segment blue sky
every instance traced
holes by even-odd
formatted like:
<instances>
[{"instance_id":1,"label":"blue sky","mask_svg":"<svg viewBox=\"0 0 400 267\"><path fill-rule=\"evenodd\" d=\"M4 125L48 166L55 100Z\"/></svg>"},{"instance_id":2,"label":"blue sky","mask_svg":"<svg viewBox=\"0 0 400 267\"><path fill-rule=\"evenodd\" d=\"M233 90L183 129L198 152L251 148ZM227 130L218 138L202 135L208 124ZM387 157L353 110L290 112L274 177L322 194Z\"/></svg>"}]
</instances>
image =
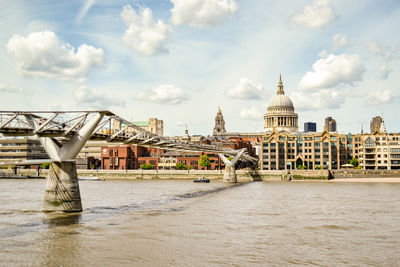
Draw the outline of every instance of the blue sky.
<instances>
[{"instance_id":1,"label":"blue sky","mask_svg":"<svg viewBox=\"0 0 400 267\"><path fill-rule=\"evenodd\" d=\"M67 110L108 109L130 120L145 120L151 116L164 120L165 135L182 135L187 123L190 134L211 135L217 108L221 106L228 131L263 131L264 117L270 99L275 95L280 72L283 78L285 93L291 97L299 117L300 130L305 121L317 121L317 128L321 131L325 116L336 118L339 132L359 132L362 124L367 131L372 117L383 114L389 132L400 132L400 123L398 119L400 90L400 38L398 32L400 24L400 2L392 0L365 0L361 1L323 0L273 1L261 0L244 1L236 0L175 0L111 1L91 0L69 1L0 1L0 63L0 96L3 100L1 110Z\"/></svg>"}]
</instances>

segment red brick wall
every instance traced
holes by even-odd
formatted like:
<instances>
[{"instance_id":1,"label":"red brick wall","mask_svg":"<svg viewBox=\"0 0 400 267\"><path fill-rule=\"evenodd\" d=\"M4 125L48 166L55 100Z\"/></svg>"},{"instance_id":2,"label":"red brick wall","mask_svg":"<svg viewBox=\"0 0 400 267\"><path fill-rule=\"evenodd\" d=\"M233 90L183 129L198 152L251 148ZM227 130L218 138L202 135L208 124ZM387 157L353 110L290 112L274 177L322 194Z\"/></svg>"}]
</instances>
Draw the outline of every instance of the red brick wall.
<instances>
[{"instance_id":1,"label":"red brick wall","mask_svg":"<svg viewBox=\"0 0 400 267\"><path fill-rule=\"evenodd\" d=\"M119 169L117 170L133 169L135 163L133 150L131 145L123 145L125 146L103 147L101 149L101 165L102 169Z\"/></svg>"}]
</instances>

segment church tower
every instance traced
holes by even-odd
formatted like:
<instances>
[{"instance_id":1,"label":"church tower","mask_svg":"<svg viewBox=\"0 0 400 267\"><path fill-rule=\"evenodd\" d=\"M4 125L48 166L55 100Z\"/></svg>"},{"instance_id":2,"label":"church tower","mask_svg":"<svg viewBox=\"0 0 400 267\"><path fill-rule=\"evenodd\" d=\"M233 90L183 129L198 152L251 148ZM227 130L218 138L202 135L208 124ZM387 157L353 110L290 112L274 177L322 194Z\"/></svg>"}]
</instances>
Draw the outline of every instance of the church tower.
<instances>
[{"instance_id":1,"label":"church tower","mask_svg":"<svg viewBox=\"0 0 400 267\"><path fill-rule=\"evenodd\" d=\"M218 107L218 111L215 118L215 124L214 128L213 133L214 136L219 135L226 134L225 123L222 112L220 108L221 107Z\"/></svg>"}]
</instances>

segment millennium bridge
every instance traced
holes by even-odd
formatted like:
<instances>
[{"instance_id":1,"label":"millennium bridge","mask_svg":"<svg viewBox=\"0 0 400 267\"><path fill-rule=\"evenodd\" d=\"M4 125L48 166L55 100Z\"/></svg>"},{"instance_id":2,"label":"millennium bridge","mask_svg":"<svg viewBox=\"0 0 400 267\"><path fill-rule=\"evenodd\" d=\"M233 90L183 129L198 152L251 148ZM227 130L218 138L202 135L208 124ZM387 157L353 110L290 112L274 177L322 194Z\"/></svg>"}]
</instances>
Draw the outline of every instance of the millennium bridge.
<instances>
[{"instance_id":1,"label":"millennium bridge","mask_svg":"<svg viewBox=\"0 0 400 267\"><path fill-rule=\"evenodd\" d=\"M214 153L219 155L225 165L223 182L236 183L237 179L235 169L235 165L239 160L247 162L253 166L257 166L257 159L249 155L245 149L237 150L205 144L201 144L172 140L154 134L109 111L0 111L0 134L7 137L28 136L38 139L50 158L41 162L50 162L50 167L46 185L43 207L44 211L80 212L82 208L75 158L88 140L103 141L110 143L128 144L169 150L199 152ZM124 126L119 130L113 133L112 128L114 121L121 122ZM26 164L28 162L15 162L16 166ZM227 157L233 157L230 161Z\"/></svg>"}]
</instances>

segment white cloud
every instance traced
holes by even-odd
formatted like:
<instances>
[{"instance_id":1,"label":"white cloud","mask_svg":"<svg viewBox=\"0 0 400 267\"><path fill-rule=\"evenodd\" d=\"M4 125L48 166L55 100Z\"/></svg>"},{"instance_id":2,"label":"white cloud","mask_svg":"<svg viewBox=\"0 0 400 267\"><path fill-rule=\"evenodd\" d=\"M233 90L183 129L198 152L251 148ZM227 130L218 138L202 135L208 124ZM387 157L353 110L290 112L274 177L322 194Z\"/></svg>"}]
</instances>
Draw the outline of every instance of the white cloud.
<instances>
[{"instance_id":1,"label":"white cloud","mask_svg":"<svg viewBox=\"0 0 400 267\"><path fill-rule=\"evenodd\" d=\"M252 81L245 77L240 79L238 84L234 87L230 88L227 92L228 97L232 98L243 99L260 99L263 90L263 86L260 84L256 84Z\"/></svg>"},{"instance_id":2,"label":"white cloud","mask_svg":"<svg viewBox=\"0 0 400 267\"><path fill-rule=\"evenodd\" d=\"M367 99L367 103L371 105L377 105L388 104L394 101L396 97L396 96L391 90L387 89L388 90L379 90L372 92L368 93Z\"/></svg>"},{"instance_id":3,"label":"white cloud","mask_svg":"<svg viewBox=\"0 0 400 267\"><path fill-rule=\"evenodd\" d=\"M334 44L333 50L336 50L340 48L341 47L348 45L348 41L346 35L345 35L338 33L339 34L335 34L332 39Z\"/></svg>"},{"instance_id":4,"label":"white cloud","mask_svg":"<svg viewBox=\"0 0 400 267\"><path fill-rule=\"evenodd\" d=\"M346 99L344 94L340 91L328 89L322 89L314 93L304 92L296 92L291 95L291 99L293 99L296 109L303 111L311 110L330 109L335 109L339 108L344 103Z\"/></svg>"},{"instance_id":5,"label":"white cloud","mask_svg":"<svg viewBox=\"0 0 400 267\"><path fill-rule=\"evenodd\" d=\"M316 61L312 66L313 70L306 73L301 80L298 87L301 90L312 90L320 88L330 88L342 84L346 84L350 85L357 81L362 80L362 75L365 71L365 68L362 64L358 55L350 55L346 54L336 55L331 54L327 58L323 58Z\"/></svg>"},{"instance_id":6,"label":"white cloud","mask_svg":"<svg viewBox=\"0 0 400 267\"><path fill-rule=\"evenodd\" d=\"M101 67L105 66L105 62L103 49L83 44L75 51L74 47L67 43L62 43L54 32L46 31L41 32L36 32L29 34L26 38L19 35L15 35L7 42L7 49L8 53L13 54L15 59L17 70L22 76L43 77L61 79L70 79L84 81L92 67Z\"/></svg>"},{"instance_id":7,"label":"white cloud","mask_svg":"<svg viewBox=\"0 0 400 267\"><path fill-rule=\"evenodd\" d=\"M28 89L12 86L13 85L4 84L0 84L0 92L8 93L23 94L31 94L32 92L33 91Z\"/></svg>"},{"instance_id":8,"label":"white cloud","mask_svg":"<svg viewBox=\"0 0 400 267\"><path fill-rule=\"evenodd\" d=\"M169 105L179 104L183 102L188 99L187 97L181 89L181 88L175 86L173 85L163 84L159 86L158 87L148 91L139 93L137 97L136 98L137 100L141 100L158 103L165 104L171 104Z\"/></svg>"},{"instance_id":9,"label":"white cloud","mask_svg":"<svg viewBox=\"0 0 400 267\"><path fill-rule=\"evenodd\" d=\"M292 21L298 25L305 28L316 28L324 26L335 19L336 19L336 15L334 11L331 6L331 0L314 0L312 4L305 6L303 12L296 15L292 17Z\"/></svg>"},{"instance_id":10,"label":"white cloud","mask_svg":"<svg viewBox=\"0 0 400 267\"><path fill-rule=\"evenodd\" d=\"M84 3L79 10L78 14L75 21L79 23L86 15L90 9L96 2L96 0L84 0Z\"/></svg>"},{"instance_id":11,"label":"white cloud","mask_svg":"<svg viewBox=\"0 0 400 267\"><path fill-rule=\"evenodd\" d=\"M258 108L254 106L249 106L251 107L246 107L241 110L239 114L239 117L246 119L255 120L259 120L263 118L263 113Z\"/></svg>"},{"instance_id":12,"label":"white cloud","mask_svg":"<svg viewBox=\"0 0 400 267\"><path fill-rule=\"evenodd\" d=\"M169 52L165 45L172 31L170 26L165 24L163 21L159 20L156 22L154 21L151 9L147 8L141 8L139 14L129 5L125 5L120 15L128 27L122 39L125 43L129 45L138 52L147 56L159 53L167 53Z\"/></svg>"},{"instance_id":13,"label":"white cloud","mask_svg":"<svg viewBox=\"0 0 400 267\"><path fill-rule=\"evenodd\" d=\"M386 80L389 76L389 75L393 70L386 65L382 65L380 68L380 77L382 80Z\"/></svg>"},{"instance_id":14,"label":"white cloud","mask_svg":"<svg viewBox=\"0 0 400 267\"><path fill-rule=\"evenodd\" d=\"M393 59L393 55L390 49L385 47L382 47L378 45L375 43L364 43L364 45L370 52L375 54L378 55L382 56L387 59Z\"/></svg>"},{"instance_id":15,"label":"white cloud","mask_svg":"<svg viewBox=\"0 0 400 267\"><path fill-rule=\"evenodd\" d=\"M174 25L187 24L193 27L197 27L212 26L217 24L222 21L223 17L234 15L238 9L238 4L233 0L170 0L174 6L171 10L171 21Z\"/></svg>"},{"instance_id":16,"label":"white cloud","mask_svg":"<svg viewBox=\"0 0 400 267\"><path fill-rule=\"evenodd\" d=\"M120 107L120 106L124 107L126 105L126 101L114 95L108 95L104 92L95 90L90 88L86 86L81 86L75 91L75 95L74 96L77 102L84 104L86 104L91 107L104 110L112 106Z\"/></svg>"}]
</instances>

